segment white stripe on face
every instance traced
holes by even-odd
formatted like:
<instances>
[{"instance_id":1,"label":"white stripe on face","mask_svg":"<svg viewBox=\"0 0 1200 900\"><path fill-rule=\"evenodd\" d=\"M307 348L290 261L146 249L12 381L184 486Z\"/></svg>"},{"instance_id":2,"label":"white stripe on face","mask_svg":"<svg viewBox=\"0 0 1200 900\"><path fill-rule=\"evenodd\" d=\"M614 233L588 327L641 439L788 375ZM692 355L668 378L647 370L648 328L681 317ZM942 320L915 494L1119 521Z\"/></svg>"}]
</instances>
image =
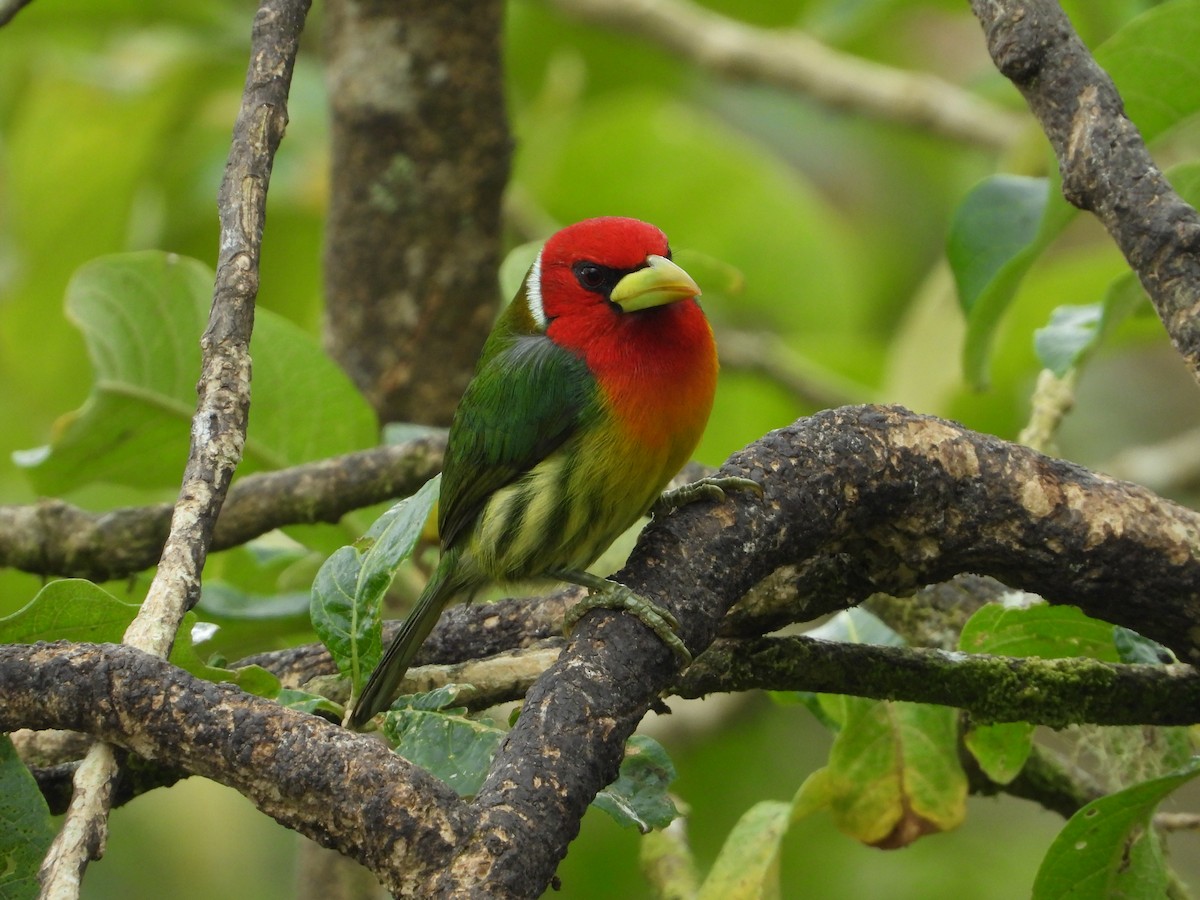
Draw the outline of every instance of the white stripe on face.
<instances>
[{"instance_id":1,"label":"white stripe on face","mask_svg":"<svg viewBox=\"0 0 1200 900\"><path fill-rule=\"evenodd\" d=\"M540 282L541 278L542 253L540 249L537 257L529 273L526 283L526 295L529 312L538 329L544 332L548 323L544 310Z\"/></svg>"}]
</instances>

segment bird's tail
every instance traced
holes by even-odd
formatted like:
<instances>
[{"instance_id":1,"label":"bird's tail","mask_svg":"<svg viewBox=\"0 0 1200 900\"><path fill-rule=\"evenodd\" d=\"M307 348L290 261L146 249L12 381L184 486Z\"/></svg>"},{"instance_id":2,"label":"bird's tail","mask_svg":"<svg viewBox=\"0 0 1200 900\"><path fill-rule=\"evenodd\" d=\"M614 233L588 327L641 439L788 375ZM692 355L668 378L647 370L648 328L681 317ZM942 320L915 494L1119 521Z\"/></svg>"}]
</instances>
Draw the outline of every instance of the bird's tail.
<instances>
[{"instance_id":1,"label":"bird's tail","mask_svg":"<svg viewBox=\"0 0 1200 900\"><path fill-rule=\"evenodd\" d=\"M457 552L443 553L441 561L359 696L347 723L350 728L359 729L376 714L388 708L402 679L421 646L432 630L446 604L458 590L457 581L454 576L457 565Z\"/></svg>"}]
</instances>

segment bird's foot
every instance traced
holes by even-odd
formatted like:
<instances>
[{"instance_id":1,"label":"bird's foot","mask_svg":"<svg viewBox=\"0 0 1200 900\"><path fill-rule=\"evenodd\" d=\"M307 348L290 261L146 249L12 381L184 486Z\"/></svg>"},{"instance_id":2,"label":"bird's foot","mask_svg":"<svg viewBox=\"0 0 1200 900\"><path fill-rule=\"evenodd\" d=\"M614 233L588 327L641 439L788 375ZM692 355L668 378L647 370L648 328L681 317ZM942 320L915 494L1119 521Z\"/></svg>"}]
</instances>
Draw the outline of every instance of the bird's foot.
<instances>
[{"instance_id":1,"label":"bird's foot","mask_svg":"<svg viewBox=\"0 0 1200 900\"><path fill-rule=\"evenodd\" d=\"M761 499L764 493L762 486L751 479L734 476L714 476L703 478L663 493L651 508L651 515L656 516L665 515L683 506L702 500L711 500L715 502L722 502L726 499L727 491L736 490L752 491Z\"/></svg>"},{"instance_id":2,"label":"bird's foot","mask_svg":"<svg viewBox=\"0 0 1200 900\"><path fill-rule=\"evenodd\" d=\"M569 635L581 617L592 609L599 608L628 611L637 617L659 637L675 654L682 665L687 666L692 660L692 655L677 632L679 625L678 619L667 609L653 603L621 584L586 573L556 573L562 579L589 588L589 593L585 598L567 611L564 617L564 633Z\"/></svg>"}]
</instances>

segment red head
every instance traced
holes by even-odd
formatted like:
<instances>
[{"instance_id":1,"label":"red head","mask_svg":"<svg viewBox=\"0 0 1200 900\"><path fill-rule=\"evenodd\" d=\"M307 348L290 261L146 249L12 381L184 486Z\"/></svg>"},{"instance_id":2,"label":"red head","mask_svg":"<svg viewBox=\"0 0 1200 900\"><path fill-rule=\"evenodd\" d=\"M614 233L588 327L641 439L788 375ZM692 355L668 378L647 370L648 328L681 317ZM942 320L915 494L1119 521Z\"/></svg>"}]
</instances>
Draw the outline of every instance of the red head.
<instances>
[{"instance_id":1,"label":"red head","mask_svg":"<svg viewBox=\"0 0 1200 900\"><path fill-rule=\"evenodd\" d=\"M693 448L708 415L716 380L717 360L710 327L695 298L701 290L686 272L671 261L666 235L653 225L631 218L605 217L581 221L554 234L545 244L529 274L524 295L531 324L555 342L585 359L614 416L644 444L679 445L670 455L670 464L679 467Z\"/></svg>"},{"instance_id":2,"label":"red head","mask_svg":"<svg viewBox=\"0 0 1200 900\"><path fill-rule=\"evenodd\" d=\"M645 318L640 314L698 296L701 290L683 270L670 261L670 251L666 235L655 226L632 218L603 217L585 220L560 230L545 243L526 282L526 295L529 312L536 325L562 344L581 350L583 345L570 337L594 339L599 333L618 326L623 317Z\"/></svg>"}]
</instances>

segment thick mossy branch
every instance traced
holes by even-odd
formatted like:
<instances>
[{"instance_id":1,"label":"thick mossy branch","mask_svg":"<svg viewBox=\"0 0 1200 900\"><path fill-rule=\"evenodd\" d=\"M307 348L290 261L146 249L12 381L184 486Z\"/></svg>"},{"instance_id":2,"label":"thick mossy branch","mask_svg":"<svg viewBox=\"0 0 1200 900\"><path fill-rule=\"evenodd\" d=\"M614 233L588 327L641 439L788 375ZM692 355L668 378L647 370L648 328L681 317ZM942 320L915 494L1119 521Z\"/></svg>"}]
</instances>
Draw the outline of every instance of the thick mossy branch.
<instances>
[{"instance_id":1,"label":"thick mossy branch","mask_svg":"<svg viewBox=\"0 0 1200 900\"><path fill-rule=\"evenodd\" d=\"M1058 728L1082 722L1104 725L1152 724L1185 725L1200 720L1200 672L1190 666L1117 665L1086 658L1054 659L1023 659L922 649L837 643L800 637L765 637L754 640L717 640L675 686L674 693L687 699L715 692L757 689L828 692L888 700L902 700L953 706L969 711L977 723L1024 721Z\"/></svg>"},{"instance_id":2,"label":"thick mossy branch","mask_svg":"<svg viewBox=\"0 0 1200 900\"><path fill-rule=\"evenodd\" d=\"M501 256L500 200L508 179L511 142L506 115L502 59L504 3L499 0L365 0L333 0L326 8L324 40L331 124L331 184L324 256L327 346L376 410L381 420L448 424L500 305L495 276Z\"/></svg>"}]
</instances>

